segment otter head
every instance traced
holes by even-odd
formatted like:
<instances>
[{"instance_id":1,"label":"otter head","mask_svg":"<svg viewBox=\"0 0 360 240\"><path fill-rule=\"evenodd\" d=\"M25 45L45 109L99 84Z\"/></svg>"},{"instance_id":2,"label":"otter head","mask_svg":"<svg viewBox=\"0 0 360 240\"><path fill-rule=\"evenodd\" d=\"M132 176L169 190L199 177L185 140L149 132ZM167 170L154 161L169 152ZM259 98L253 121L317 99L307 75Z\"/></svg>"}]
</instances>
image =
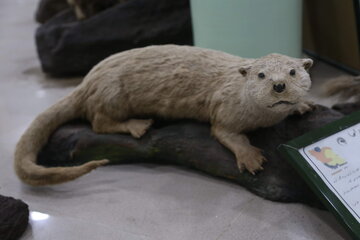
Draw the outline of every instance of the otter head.
<instances>
[{"instance_id":1,"label":"otter head","mask_svg":"<svg viewBox=\"0 0 360 240\"><path fill-rule=\"evenodd\" d=\"M311 85L311 81L308 72L313 62L311 59L298 59L279 54L271 54L255 60L249 65L241 67L239 71L246 80L244 89L245 93L251 102L262 108L277 112L289 111L306 95Z\"/></svg>"}]
</instances>

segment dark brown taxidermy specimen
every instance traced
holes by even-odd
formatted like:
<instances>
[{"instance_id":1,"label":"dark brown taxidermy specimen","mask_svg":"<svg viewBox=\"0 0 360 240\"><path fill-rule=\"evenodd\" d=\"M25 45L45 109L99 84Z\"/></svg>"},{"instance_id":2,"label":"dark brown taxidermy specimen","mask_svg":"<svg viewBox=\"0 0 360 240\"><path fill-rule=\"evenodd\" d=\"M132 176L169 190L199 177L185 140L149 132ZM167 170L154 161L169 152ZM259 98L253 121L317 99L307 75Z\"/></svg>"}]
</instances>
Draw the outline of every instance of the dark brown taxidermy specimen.
<instances>
[{"instance_id":1,"label":"dark brown taxidermy specimen","mask_svg":"<svg viewBox=\"0 0 360 240\"><path fill-rule=\"evenodd\" d=\"M100 12L117 4L123 3L130 0L67 0L67 1L71 7L73 7L74 10L77 18L81 20L82 19L88 18Z\"/></svg>"},{"instance_id":2,"label":"dark brown taxidermy specimen","mask_svg":"<svg viewBox=\"0 0 360 240\"><path fill-rule=\"evenodd\" d=\"M0 195L0 240L15 240L20 238L27 228L29 220L29 209L27 204L20 200Z\"/></svg>"}]
</instances>

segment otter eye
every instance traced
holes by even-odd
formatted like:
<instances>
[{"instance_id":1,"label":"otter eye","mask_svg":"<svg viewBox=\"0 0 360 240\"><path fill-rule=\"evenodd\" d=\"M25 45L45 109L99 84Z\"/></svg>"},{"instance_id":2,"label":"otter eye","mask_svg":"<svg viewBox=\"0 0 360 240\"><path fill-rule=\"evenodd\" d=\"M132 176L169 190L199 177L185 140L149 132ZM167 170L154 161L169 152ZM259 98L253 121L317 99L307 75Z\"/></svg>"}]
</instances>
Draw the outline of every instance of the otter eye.
<instances>
[{"instance_id":1,"label":"otter eye","mask_svg":"<svg viewBox=\"0 0 360 240\"><path fill-rule=\"evenodd\" d=\"M296 73L295 69L291 69L289 73L291 76L294 76Z\"/></svg>"},{"instance_id":2,"label":"otter eye","mask_svg":"<svg viewBox=\"0 0 360 240\"><path fill-rule=\"evenodd\" d=\"M263 73L259 73L258 76L260 79L264 79L265 78L265 74Z\"/></svg>"}]
</instances>

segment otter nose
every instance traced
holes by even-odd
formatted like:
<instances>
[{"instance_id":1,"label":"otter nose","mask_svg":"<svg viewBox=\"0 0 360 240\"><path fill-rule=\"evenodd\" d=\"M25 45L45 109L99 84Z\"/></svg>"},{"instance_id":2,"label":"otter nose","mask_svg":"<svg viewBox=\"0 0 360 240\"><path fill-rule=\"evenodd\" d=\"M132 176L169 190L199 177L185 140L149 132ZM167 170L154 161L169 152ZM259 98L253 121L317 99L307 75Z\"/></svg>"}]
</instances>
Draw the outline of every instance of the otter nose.
<instances>
[{"instance_id":1,"label":"otter nose","mask_svg":"<svg viewBox=\"0 0 360 240\"><path fill-rule=\"evenodd\" d=\"M274 91L278 93L280 93L284 91L286 87L285 83L281 84L274 84L273 87Z\"/></svg>"}]
</instances>

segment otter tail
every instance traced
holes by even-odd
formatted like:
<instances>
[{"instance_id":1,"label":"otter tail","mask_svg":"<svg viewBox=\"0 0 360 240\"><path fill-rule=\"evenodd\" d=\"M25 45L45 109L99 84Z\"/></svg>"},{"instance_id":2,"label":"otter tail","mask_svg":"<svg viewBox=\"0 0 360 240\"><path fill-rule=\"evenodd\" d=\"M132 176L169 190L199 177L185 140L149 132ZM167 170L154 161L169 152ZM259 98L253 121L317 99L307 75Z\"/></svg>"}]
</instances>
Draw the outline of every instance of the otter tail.
<instances>
[{"instance_id":1,"label":"otter tail","mask_svg":"<svg viewBox=\"0 0 360 240\"><path fill-rule=\"evenodd\" d=\"M332 80L325 84L323 91L325 96L333 96L338 95L343 99L348 99L352 97L356 97L358 101L359 99L360 101L360 76L356 76L358 77L344 77L336 78Z\"/></svg>"},{"instance_id":2,"label":"otter tail","mask_svg":"<svg viewBox=\"0 0 360 240\"><path fill-rule=\"evenodd\" d=\"M17 144L15 152L15 163L14 161L15 170L19 178L24 182L28 184L37 186L55 184L61 183L75 179L83 175L100 166L107 164L109 160L103 160L91 161L80 166L68 167L49 167L49 168L41 166L36 163L38 153L45 144L52 133L61 125L66 122L81 116L82 115L80 106L81 102L75 92L69 97L67 97L57 103L41 114L32 122L30 126L22 136Z\"/></svg>"}]
</instances>

